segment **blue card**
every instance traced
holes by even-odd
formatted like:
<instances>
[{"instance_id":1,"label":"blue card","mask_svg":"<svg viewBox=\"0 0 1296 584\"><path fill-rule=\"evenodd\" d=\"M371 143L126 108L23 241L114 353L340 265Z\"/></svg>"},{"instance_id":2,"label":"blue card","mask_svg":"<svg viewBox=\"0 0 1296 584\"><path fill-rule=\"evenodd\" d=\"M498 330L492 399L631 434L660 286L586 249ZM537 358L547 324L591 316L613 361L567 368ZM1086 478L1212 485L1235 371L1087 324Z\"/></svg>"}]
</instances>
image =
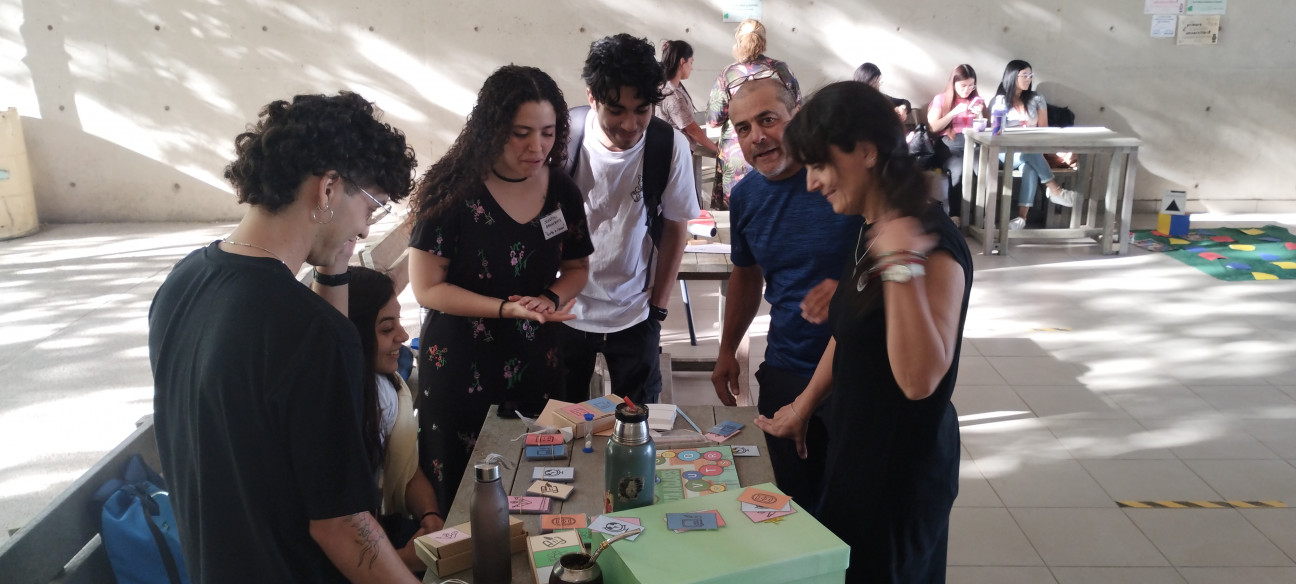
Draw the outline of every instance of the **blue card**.
<instances>
[{"instance_id":1,"label":"blue card","mask_svg":"<svg viewBox=\"0 0 1296 584\"><path fill-rule=\"evenodd\" d=\"M1283 240L1277 237L1271 236L1262 236L1257 238L1261 241L1268 242L1279 242Z\"/></svg>"},{"instance_id":2,"label":"blue card","mask_svg":"<svg viewBox=\"0 0 1296 584\"><path fill-rule=\"evenodd\" d=\"M587 401L586 403L593 408L605 413L611 413L615 412L616 404L607 398L605 397L600 397Z\"/></svg>"},{"instance_id":3,"label":"blue card","mask_svg":"<svg viewBox=\"0 0 1296 584\"><path fill-rule=\"evenodd\" d=\"M565 444L559 444L557 445L526 446L524 453L526 460L551 460L566 458Z\"/></svg>"},{"instance_id":4,"label":"blue card","mask_svg":"<svg viewBox=\"0 0 1296 584\"><path fill-rule=\"evenodd\" d=\"M716 516L710 513L666 513L667 528L673 530L714 530L719 528L718 522Z\"/></svg>"},{"instance_id":5,"label":"blue card","mask_svg":"<svg viewBox=\"0 0 1296 584\"><path fill-rule=\"evenodd\" d=\"M730 436L739 431L743 426L743 424L731 421L723 421L707 431L707 433L710 433L725 437Z\"/></svg>"}]
</instances>

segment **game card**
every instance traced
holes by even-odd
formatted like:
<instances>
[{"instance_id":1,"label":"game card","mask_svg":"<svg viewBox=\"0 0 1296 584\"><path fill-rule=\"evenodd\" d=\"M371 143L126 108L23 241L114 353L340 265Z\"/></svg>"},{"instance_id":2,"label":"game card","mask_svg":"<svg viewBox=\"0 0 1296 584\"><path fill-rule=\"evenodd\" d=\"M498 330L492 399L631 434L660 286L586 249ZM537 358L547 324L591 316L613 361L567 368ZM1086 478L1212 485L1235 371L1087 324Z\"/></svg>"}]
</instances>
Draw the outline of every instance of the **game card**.
<instances>
[{"instance_id":1,"label":"game card","mask_svg":"<svg viewBox=\"0 0 1296 584\"><path fill-rule=\"evenodd\" d=\"M749 487L736 499L740 502L749 503L768 509L781 509L791 501L792 497L758 489L753 487Z\"/></svg>"},{"instance_id":2,"label":"game card","mask_svg":"<svg viewBox=\"0 0 1296 584\"><path fill-rule=\"evenodd\" d=\"M617 518L604 515L600 515L593 520L589 525L590 530L605 534L610 537L614 537L627 532L642 531L643 528L638 524L638 518ZM626 539L633 542L642 533L637 533L626 538Z\"/></svg>"},{"instance_id":3,"label":"game card","mask_svg":"<svg viewBox=\"0 0 1296 584\"><path fill-rule=\"evenodd\" d=\"M696 512L694 513L667 513L665 517L668 529L676 531L685 530L714 530L719 528L719 518L718 513L710 512Z\"/></svg>"},{"instance_id":4,"label":"game card","mask_svg":"<svg viewBox=\"0 0 1296 584\"><path fill-rule=\"evenodd\" d=\"M544 480L552 482L567 483L574 482L574 467L555 467L542 466L533 468L532 480Z\"/></svg>"}]
</instances>

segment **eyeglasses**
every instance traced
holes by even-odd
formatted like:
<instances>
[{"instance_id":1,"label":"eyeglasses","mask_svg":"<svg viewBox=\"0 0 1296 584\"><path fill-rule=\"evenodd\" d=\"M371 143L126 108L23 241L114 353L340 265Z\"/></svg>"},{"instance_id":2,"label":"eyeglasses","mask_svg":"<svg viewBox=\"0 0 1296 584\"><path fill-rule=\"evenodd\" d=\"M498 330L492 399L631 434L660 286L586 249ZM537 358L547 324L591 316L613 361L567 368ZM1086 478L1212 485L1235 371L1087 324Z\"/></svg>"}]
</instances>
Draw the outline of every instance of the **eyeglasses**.
<instances>
[{"instance_id":1,"label":"eyeglasses","mask_svg":"<svg viewBox=\"0 0 1296 584\"><path fill-rule=\"evenodd\" d=\"M731 97L739 87L747 82L773 78L777 80L781 83L784 83L776 70L772 69L763 69L742 77L735 79L727 84L726 88Z\"/></svg>"},{"instance_id":2,"label":"eyeglasses","mask_svg":"<svg viewBox=\"0 0 1296 584\"><path fill-rule=\"evenodd\" d=\"M1030 79L1034 77L1033 73L1019 73L1018 76L1019 78L1023 78Z\"/></svg>"},{"instance_id":3,"label":"eyeglasses","mask_svg":"<svg viewBox=\"0 0 1296 584\"><path fill-rule=\"evenodd\" d=\"M367 225L373 225L380 221L392 212L391 205L381 202L352 179L346 179L350 182L375 204L379 207L373 210L370 214L367 220Z\"/></svg>"}]
</instances>

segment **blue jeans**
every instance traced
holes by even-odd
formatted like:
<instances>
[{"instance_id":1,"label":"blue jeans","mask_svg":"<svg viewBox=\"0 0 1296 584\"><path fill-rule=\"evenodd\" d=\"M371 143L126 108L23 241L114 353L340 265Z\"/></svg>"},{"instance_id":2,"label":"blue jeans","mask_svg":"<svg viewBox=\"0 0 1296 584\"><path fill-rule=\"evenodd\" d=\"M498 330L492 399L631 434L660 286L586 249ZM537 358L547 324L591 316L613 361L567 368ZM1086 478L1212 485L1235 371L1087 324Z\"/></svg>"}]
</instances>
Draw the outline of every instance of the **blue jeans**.
<instances>
[{"instance_id":1,"label":"blue jeans","mask_svg":"<svg viewBox=\"0 0 1296 584\"><path fill-rule=\"evenodd\" d=\"M1014 153L1013 169L1022 168L1021 188L1018 194L1018 206L1032 207L1040 185L1055 180L1049 165L1041 153ZM1004 163L1005 155L1000 152L1000 161Z\"/></svg>"}]
</instances>

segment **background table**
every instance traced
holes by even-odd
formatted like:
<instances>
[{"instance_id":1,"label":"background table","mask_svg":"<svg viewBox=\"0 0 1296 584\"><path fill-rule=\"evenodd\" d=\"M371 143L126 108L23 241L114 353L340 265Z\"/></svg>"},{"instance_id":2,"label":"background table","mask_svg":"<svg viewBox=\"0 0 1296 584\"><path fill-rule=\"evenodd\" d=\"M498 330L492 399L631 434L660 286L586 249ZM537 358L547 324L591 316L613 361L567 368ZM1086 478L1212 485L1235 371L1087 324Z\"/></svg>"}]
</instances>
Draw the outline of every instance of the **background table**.
<instances>
[{"instance_id":1,"label":"background table","mask_svg":"<svg viewBox=\"0 0 1296 584\"><path fill-rule=\"evenodd\" d=\"M575 490L566 502L554 500L553 513L584 513L592 520L602 513L605 448L609 438L594 436L594 453L581 453L584 439L579 438L568 444L569 457L565 460L528 461L523 458L523 440L512 441L526 431L520 420L499 418L492 406L472 454L474 463L483 459L492 452L506 457L513 469L501 467L501 481L510 496L522 496L532 481L532 469L538 466L571 466L575 468ZM775 481L763 432L752 423L758 413L755 407L693 406L679 406L703 431L721 421L731 420L745 424L740 433L723 445L756 445L760 451L760 457L734 457L735 465L741 485L746 486ZM446 518L446 526L452 526L469 521L469 510L475 478L471 465L461 483L454 502ZM526 553L513 554L513 583L531 583L533 579ZM521 519L528 534L540 534L540 515L520 514L514 516ZM472 582L471 569L449 576ZM682 416L677 416L675 428L688 428ZM430 573L424 582L436 582L445 578L432 579Z\"/></svg>"},{"instance_id":2,"label":"background table","mask_svg":"<svg viewBox=\"0 0 1296 584\"><path fill-rule=\"evenodd\" d=\"M983 254L1008 253L1008 239L1038 237L1057 238L1094 237L1099 239L1105 254L1128 252L1128 235L1133 203L1135 173L1140 140L1102 127L1061 127L1006 129L999 137L987 132L964 131L966 147L963 162L963 195L962 222L965 230L983 241ZM1013 166L1006 162L998 173L998 158L1001 151L1009 161L1015 153L1073 152L1081 155L1081 166L1106 164L1108 178L1101 206L1091 194L1084 184L1072 215L1071 227L1062 229L1025 229L1016 231L1006 230L1012 205ZM977 171L974 180L973 167L975 162Z\"/></svg>"}]
</instances>

